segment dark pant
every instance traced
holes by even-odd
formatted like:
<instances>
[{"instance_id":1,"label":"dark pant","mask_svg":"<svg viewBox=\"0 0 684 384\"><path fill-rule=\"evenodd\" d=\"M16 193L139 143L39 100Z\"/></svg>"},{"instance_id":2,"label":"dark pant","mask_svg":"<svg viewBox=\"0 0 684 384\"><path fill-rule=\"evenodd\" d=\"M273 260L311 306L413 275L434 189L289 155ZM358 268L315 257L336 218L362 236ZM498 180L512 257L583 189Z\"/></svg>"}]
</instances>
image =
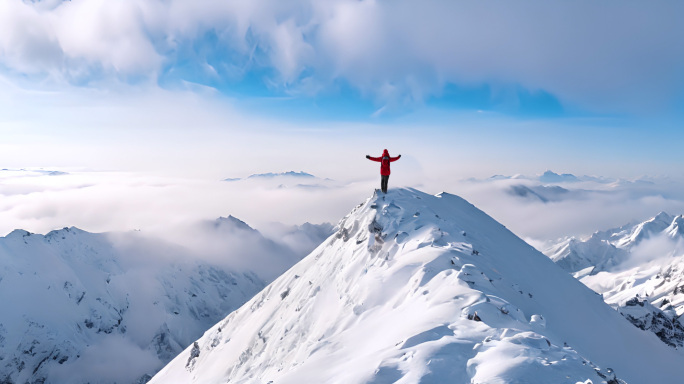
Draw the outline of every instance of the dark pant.
<instances>
[{"instance_id":1,"label":"dark pant","mask_svg":"<svg viewBox=\"0 0 684 384\"><path fill-rule=\"evenodd\" d=\"M388 183L389 175L381 175L381 189L383 193L387 193Z\"/></svg>"}]
</instances>

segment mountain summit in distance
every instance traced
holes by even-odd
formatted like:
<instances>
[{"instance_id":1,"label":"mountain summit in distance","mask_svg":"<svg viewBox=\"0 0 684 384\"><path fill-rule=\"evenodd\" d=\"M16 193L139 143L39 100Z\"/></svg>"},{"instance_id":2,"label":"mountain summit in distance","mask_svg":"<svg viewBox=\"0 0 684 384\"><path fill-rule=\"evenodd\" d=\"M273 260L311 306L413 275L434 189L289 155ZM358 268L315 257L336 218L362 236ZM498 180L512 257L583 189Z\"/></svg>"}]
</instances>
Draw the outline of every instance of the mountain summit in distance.
<instances>
[{"instance_id":1,"label":"mountain summit in distance","mask_svg":"<svg viewBox=\"0 0 684 384\"><path fill-rule=\"evenodd\" d=\"M271 172L265 173L253 174L245 178L227 178L223 181L233 181L263 179L286 178L314 179L319 179L312 174L302 171L297 172L295 171L289 171L285 172Z\"/></svg>"},{"instance_id":2,"label":"mountain summit in distance","mask_svg":"<svg viewBox=\"0 0 684 384\"><path fill-rule=\"evenodd\" d=\"M340 221L337 232L243 306L214 326L155 376L151 383L397 383L501 383L676 383L684 374L681 352L664 345L654 334L638 330L576 279L483 212L458 196L445 193L434 196L412 189L395 189L384 195L375 194Z\"/></svg>"}]
</instances>

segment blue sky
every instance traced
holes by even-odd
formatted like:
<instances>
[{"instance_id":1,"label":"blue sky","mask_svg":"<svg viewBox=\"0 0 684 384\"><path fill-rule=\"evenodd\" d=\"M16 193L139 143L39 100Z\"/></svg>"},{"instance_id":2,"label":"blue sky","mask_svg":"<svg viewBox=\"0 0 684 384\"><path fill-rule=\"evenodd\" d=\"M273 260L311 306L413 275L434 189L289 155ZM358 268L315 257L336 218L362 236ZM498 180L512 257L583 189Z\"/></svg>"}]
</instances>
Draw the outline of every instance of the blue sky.
<instances>
[{"instance_id":1,"label":"blue sky","mask_svg":"<svg viewBox=\"0 0 684 384\"><path fill-rule=\"evenodd\" d=\"M4 232L18 227L41 232L72 225L95 231L142 229L166 231L162 226L232 214L252 224L276 221L291 223L336 221L377 186L377 164L366 161L365 154L380 154L384 147L403 157L392 166L391 186L414 186L431 193L447 191L463 196L524 237L547 239L566 234L585 234L653 216L663 209L673 214L683 213L684 143L684 26L682 1L543 1L503 2L376 0L192 0L4 0L0 2L0 171L0 212ZM569 186L580 198L551 203L522 201L506 191L517 179L496 183L469 182L495 175L540 174L546 171L627 179L619 182ZM220 180L259 173L303 171L334 180L336 188L315 190L228 184ZM14 169L62 169L70 174L57 177ZM629 181L643 176L655 182L649 189Z\"/></svg>"},{"instance_id":2,"label":"blue sky","mask_svg":"<svg viewBox=\"0 0 684 384\"><path fill-rule=\"evenodd\" d=\"M354 158L386 147L412 156L425 172L463 177L502 173L543 172L547 167L566 172L632 177L647 174L681 175L684 110L684 27L678 18L684 11L681 1L636 2L546 1L490 4L479 2L338 0L322 2L299 0L215 1L108 0L36 1L7 0L0 3L0 133L4 143L0 160L12 166L74 167L190 173L213 177L298 169L352 179L356 173L342 162L311 162L312 157Z\"/></svg>"}]
</instances>

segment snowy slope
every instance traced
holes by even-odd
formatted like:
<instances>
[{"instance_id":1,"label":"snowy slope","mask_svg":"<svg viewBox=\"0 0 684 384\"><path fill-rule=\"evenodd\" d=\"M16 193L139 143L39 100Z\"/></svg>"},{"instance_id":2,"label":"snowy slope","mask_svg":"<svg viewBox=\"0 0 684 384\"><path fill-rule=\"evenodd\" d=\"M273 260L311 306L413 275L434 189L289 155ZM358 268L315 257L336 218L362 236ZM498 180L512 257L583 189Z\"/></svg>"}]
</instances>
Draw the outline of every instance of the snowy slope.
<instances>
[{"instance_id":1,"label":"snowy slope","mask_svg":"<svg viewBox=\"0 0 684 384\"><path fill-rule=\"evenodd\" d=\"M0 383L130 383L146 381L208 328L237 308L266 286L261 269L239 270L199 259L189 250L157 240L146 239L135 234L93 234L74 228L67 228L42 235L16 230L0 240ZM260 256L270 273L281 273L299 259L294 252L265 238L257 231L235 218L230 217L203 224L201 232L228 239L240 238L246 256ZM225 259L238 249L233 247L224 249ZM268 255L254 255L261 251Z\"/></svg>"},{"instance_id":2,"label":"snowy slope","mask_svg":"<svg viewBox=\"0 0 684 384\"><path fill-rule=\"evenodd\" d=\"M544 252L561 267L574 274L582 282L604 297L605 301L621 313L637 327L654 333L664 342L673 347L684 347L684 324L680 321L684 312L684 234L684 216L671 216L663 212L642 223L630 224L614 229L597 232L585 241L573 238L564 240L547 248Z\"/></svg>"},{"instance_id":3,"label":"snowy slope","mask_svg":"<svg viewBox=\"0 0 684 384\"><path fill-rule=\"evenodd\" d=\"M154 377L152 383L441 383L600 383L616 377L631 383L677 383L684 376L683 355L661 343L653 334L638 330L602 301L597 295L494 220L459 197L444 193L435 197L415 190L401 189L367 200L342 220L337 233L239 309L214 326Z\"/></svg>"}]
</instances>

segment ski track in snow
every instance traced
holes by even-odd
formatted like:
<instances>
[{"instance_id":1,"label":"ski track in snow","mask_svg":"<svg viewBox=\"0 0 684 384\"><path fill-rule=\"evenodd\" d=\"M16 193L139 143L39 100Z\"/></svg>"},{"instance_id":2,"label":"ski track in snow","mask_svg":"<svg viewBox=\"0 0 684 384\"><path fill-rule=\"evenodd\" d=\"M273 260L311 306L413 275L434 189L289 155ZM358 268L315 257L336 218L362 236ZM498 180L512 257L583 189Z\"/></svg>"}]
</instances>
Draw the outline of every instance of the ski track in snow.
<instances>
[{"instance_id":1,"label":"ski track in snow","mask_svg":"<svg viewBox=\"0 0 684 384\"><path fill-rule=\"evenodd\" d=\"M444 383L601 383L616 377L630 383L677 383L684 374L681 353L664 345L653 334L636 329L593 292L491 218L461 198L444 193L434 197L412 189L401 189L367 199L340 222L338 232L235 312L208 330L195 346L189 347L153 378L152 383Z\"/></svg>"}]
</instances>

